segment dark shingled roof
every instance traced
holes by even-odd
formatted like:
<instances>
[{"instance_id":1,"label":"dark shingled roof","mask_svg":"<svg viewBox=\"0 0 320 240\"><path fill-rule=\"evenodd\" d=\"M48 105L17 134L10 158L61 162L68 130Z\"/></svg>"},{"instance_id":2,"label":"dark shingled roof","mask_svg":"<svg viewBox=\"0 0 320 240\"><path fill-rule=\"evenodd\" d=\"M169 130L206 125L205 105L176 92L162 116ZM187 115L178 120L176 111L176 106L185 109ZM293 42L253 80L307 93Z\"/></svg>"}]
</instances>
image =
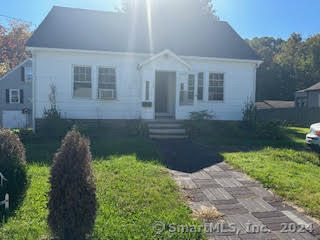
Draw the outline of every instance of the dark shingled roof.
<instances>
[{"instance_id":1,"label":"dark shingled roof","mask_svg":"<svg viewBox=\"0 0 320 240\"><path fill-rule=\"evenodd\" d=\"M317 83L314 85L308 88L302 90L296 91L298 92L302 92L315 91L320 90L320 82L318 83Z\"/></svg>"},{"instance_id":2,"label":"dark shingled roof","mask_svg":"<svg viewBox=\"0 0 320 240\"><path fill-rule=\"evenodd\" d=\"M88 50L119 52L152 53L158 53L166 49L169 49L179 55L188 56L211 57L256 60L261 60L249 46L232 28L228 23L221 21L215 21L208 18L200 24L182 17L178 18L173 21L164 17L152 18L152 44L150 44L147 20L144 18L139 18L135 20L122 13L120 13L88 10L60 7L53 7L47 16L28 41L26 47L37 47Z\"/></svg>"}]
</instances>

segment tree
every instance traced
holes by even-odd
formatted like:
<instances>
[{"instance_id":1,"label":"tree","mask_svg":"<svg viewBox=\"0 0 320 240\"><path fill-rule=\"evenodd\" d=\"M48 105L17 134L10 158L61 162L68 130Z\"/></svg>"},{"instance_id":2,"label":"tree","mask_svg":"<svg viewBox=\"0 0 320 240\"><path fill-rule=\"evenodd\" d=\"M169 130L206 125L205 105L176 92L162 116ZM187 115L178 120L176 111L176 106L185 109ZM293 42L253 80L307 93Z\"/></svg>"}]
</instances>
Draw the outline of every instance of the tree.
<instances>
[{"instance_id":1,"label":"tree","mask_svg":"<svg viewBox=\"0 0 320 240\"><path fill-rule=\"evenodd\" d=\"M257 100L268 100L272 99L277 100L294 100L294 95L296 90L305 89L320 81L320 34L312 36L304 40L302 38L300 34L293 33L287 41L280 39L276 39L268 37L260 38L255 38L251 40L248 40L249 45L254 49L264 62L257 71Z\"/></svg>"},{"instance_id":2,"label":"tree","mask_svg":"<svg viewBox=\"0 0 320 240\"><path fill-rule=\"evenodd\" d=\"M12 69L26 59L31 56L29 52L25 51L25 44L28 39L31 35L30 25L16 21L9 21L9 27L7 27L0 25L0 77L4 75L8 71Z\"/></svg>"},{"instance_id":3,"label":"tree","mask_svg":"<svg viewBox=\"0 0 320 240\"><path fill-rule=\"evenodd\" d=\"M287 41L283 45L280 52L274 57L274 61L281 67L281 78L279 83L280 91L281 93L279 97L284 100L293 100L294 96L294 92L298 89L299 81L304 77L305 77L303 72L301 68L301 64L306 55L304 49L304 43L300 34L293 33Z\"/></svg>"},{"instance_id":4,"label":"tree","mask_svg":"<svg viewBox=\"0 0 320 240\"><path fill-rule=\"evenodd\" d=\"M26 160L25 151L24 147L19 138L15 133L10 130L4 129L0 129L0 172L6 179L5 183L0 188L0 201L2 201L8 192L10 199L10 212L4 212L4 208L0 207L0 216L7 215L7 213L13 212L15 208L23 197L27 184L27 177Z\"/></svg>"},{"instance_id":5,"label":"tree","mask_svg":"<svg viewBox=\"0 0 320 240\"><path fill-rule=\"evenodd\" d=\"M247 40L251 47L263 61L263 64L258 68L257 73L257 87L256 100L261 101L261 100L278 99L281 94L279 89L278 84L281 78L281 73L280 66L274 62L274 56L280 52L284 40L280 39L276 39L271 37L263 37L261 38L254 38L251 40Z\"/></svg>"},{"instance_id":6,"label":"tree","mask_svg":"<svg viewBox=\"0 0 320 240\"><path fill-rule=\"evenodd\" d=\"M96 188L93 179L92 169L91 165L92 159L89 145L89 141L78 132L74 130L67 134L62 143L61 147L54 157L53 165L50 172L50 182L51 188L49 194L48 210L49 208L48 223L53 232L62 239L75 240L84 240L86 235L91 231L95 220L96 210Z\"/></svg>"}]
</instances>

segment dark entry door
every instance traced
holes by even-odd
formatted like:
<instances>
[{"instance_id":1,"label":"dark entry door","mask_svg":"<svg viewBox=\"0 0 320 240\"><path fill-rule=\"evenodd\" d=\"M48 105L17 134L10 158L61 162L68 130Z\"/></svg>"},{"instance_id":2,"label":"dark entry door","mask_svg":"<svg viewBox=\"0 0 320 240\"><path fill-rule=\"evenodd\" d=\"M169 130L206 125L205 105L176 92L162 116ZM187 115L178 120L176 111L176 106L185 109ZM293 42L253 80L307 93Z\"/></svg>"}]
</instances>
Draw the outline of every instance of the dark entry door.
<instances>
[{"instance_id":1,"label":"dark entry door","mask_svg":"<svg viewBox=\"0 0 320 240\"><path fill-rule=\"evenodd\" d=\"M158 113L168 113L168 78L164 76L166 74L157 73L156 75L155 94L155 112Z\"/></svg>"}]
</instances>

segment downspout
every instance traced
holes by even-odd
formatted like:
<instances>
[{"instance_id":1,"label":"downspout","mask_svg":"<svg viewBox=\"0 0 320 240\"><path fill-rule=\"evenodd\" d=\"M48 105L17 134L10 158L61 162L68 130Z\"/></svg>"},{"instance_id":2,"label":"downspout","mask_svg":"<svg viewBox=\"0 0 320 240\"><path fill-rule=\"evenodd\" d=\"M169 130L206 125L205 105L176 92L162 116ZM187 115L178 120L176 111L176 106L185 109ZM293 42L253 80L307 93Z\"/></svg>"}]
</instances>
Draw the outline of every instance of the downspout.
<instances>
[{"instance_id":1,"label":"downspout","mask_svg":"<svg viewBox=\"0 0 320 240\"><path fill-rule=\"evenodd\" d=\"M37 80L36 73L36 56L35 51L32 51L32 72L33 70L32 78L33 76L32 83L32 127L34 134L36 131L36 124L35 120L36 116L36 78Z\"/></svg>"},{"instance_id":2,"label":"downspout","mask_svg":"<svg viewBox=\"0 0 320 240\"><path fill-rule=\"evenodd\" d=\"M141 70L142 68L140 63L139 65L138 63L137 68L139 79L139 86L141 91L140 92L141 96L141 100L139 106L140 111L139 112L139 119L142 119L142 113L143 109L141 103L142 105L143 97L143 89L142 74Z\"/></svg>"}]
</instances>

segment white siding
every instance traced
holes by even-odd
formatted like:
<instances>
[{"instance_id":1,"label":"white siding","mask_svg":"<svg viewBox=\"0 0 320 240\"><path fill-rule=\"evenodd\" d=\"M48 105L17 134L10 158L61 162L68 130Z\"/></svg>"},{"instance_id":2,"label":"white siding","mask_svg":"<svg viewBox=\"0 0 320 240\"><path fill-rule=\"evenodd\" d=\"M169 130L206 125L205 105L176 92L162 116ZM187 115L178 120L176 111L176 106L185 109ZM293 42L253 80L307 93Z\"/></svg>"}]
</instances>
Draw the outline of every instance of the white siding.
<instances>
[{"instance_id":1,"label":"white siding","mask_svg":"<svg viewBox=\"0 0 320 240\"><path fill-rule=\"evenodd\" d=\"M61 53L47 52L35 52L37 64L36 73L37 77L36 84L36 118L42 117L44 107L49 107L48 95L50 91L50 84L55 83L57 90L57 105L63 116L67 118L78 119L129 119L138 118L140 114L141 97L140 82L136 64L143 60L138 58L114 56L98 54ZM117 100L109 101L103 101L95 99L96 94L97 68L101 66L115 67L117 75ZM93 99L81 99L73 98L72 93L73 86L72 69L72 65L86 65L92 67L92 77Z\"/></svg>"},{"instance_id":2,"label":"white siding","mask_svg":"<svg viewBox=\"0 0 320 240\"><path fill-rule=\"evenodd\" d=\"M48 97L50 84L53 83L57 86L57 105L64 117L75 119L133 119L137 118L150 119L154 118L154 86L155 70L177 71L177 76L176 95L177 99L176 103L176 119L186 119L192 111L208 110L214 112L218 120L237 120L241 119L242 115L241 111L245 102L249 99L254 100L255 94L256 64L254 63L225 61L196 59L191 57L182 57L182 59L192 67L189 69L174 58L168 57L160 58L138 70L137 66L148 58L148 56L136 55L126 55L71 52L66 51L60 52L38 50L33 52L35 64L35 102L35 118L42 118L44 107L49 107ZM205 72L204 91L204 101L195 101L194 106L179 106L179 75L190 73ZM111 101L102 101L96 99L97 73L97 67L100 66L112 67L116 68L117 78L117 100ZM92 67L92 75L93 99L77 99L72 97L73 80L72 77L72 65L86 65ZM224 102L216 102L208 101L208 82L209 72L215 72L224 73ZM150 101L152 101L152 108L142 108L141 102L145 100L145 81L150 81Z\"/></svg>"},{"instance_id":3,"label":"white siding","mask_svg":"<svg viewBox=\"0 0 320 240\"><path fill-rule=\"evenodd\" d=\"M195 111L207 110L214 113L218 120L240 120L242 117L242 110L246 101L255 101L255 92L256 70L256 64L250 63L220 61L196 60L191 60L189 57L185 59L192 67L192 72L205 72L204 85L204 101L196 101L194 106L178 106L176 112L176 119L184 119L188 118L190 112ZM208 91L209 73L211 72L224 73L224 102L214 101L208 101Z\"/></svg>"}]
</instances>

